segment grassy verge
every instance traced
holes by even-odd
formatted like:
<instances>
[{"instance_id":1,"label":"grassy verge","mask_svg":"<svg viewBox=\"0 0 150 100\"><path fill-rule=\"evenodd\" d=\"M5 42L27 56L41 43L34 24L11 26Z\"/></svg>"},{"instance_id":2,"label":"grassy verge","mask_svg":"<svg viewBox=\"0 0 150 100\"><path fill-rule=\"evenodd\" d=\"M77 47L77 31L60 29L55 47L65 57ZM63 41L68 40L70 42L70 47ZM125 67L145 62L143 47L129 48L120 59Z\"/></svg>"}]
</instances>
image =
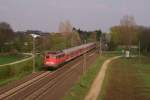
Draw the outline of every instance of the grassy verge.
<instances>
[{"instance_id":1,"label":"grassy verge","mask_svg":"<svg viewBox=\"0 0 150 100\"><path fill-rule=\"evenodd\" d=\"M139 77L140 83L139 85L138 83L138 87L140 91L140 95L142 95L145 99L146 100L150 100L150 57L142 57L140 61L139 59L139 63L140 64L136 63L137 73L137 77Z\"/></svg>"},{"instance_id":2,"label":"grassy verge","mask_svg":"<svg viewBox=\"0 0 150 100\"><path fill-rule=\"evenodd\" d=\"M28 73L31 73L32 67L31 68L32 62L33 61L29 60L24 62L23 62L12 65L2 66L0 68L0 85L3 85L8 83L17 79L19 79L20 76L25 75Z\"/></svg>"},{"instance_id":3,"label":"grassy verge","mask_svg":"<svg viewBox=\"0 0 150 100\"><path fill-rule=\"evenodd\" d=\"M99 97L99 100L150 100L150 63L149 57L141 57L140 59L138 58L124 59L126 58L119 59L111 63L111 64L108 68L103 86L102 91Z\"/></svg>"},{"instance_id":4,"label":"grassy verge","mask_svg":"<svg viewBox=\"0 0 150 100\"><path fill-rule=\"evenodd\" d=\"M13 62L26 58L26 56L24 55L19 54L17 55L10 55L4 56L0 56L0 65L9 63Z\"/></svg>"},{"instance_id":5,"label":"grassy verge","mask_svg":"<svg viewBox=\"0 0 150 100\"><path fill-rule=\"evenodd\" d=\"M23 77L32 73L32 60L27 60L27 61L19 63L13 65L1 66L0 69L0 86L6 85L7 84L13 81L15 81L21 79ZM37 71L41 70L42 60L42 58L39 54L36 58L36 71Z\"/></svg>"},{"instance_id":6,"label":"grassy verge","mask_svg":"<svg viewBox=\"0 0 150 100\"><path fill-rule=\"evenodd\" d=\"M101 66L105 60L117 54L103 54L102 56L97 58L93 65L92 64L89 70L86 74L82 76L80 80L76 85L72 87L68 93L63 99L64 100L83 100L88 91L89 90L92 83L95 78L101 67Z\"/></svg>"}]
</instances>

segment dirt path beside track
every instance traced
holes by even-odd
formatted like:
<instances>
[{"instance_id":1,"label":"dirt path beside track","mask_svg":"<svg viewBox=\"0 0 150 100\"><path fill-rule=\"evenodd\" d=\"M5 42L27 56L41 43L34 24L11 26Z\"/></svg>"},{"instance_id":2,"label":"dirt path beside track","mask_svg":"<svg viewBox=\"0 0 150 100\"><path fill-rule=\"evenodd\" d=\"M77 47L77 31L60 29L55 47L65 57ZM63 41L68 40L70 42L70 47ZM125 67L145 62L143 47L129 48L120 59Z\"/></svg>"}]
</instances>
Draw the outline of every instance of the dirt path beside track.
<instances>
[{"instance_id":1,"label":"dirt path beside track","mask_svg":"<svg viewBox=\"0 0 150 100\"><path fill-rule=\"evenodd\" d=\"M114 60L119 58L122 56L115 56L117 57L113 57L105 61L102 66L97 76L93 82L91 87L87 95L86 95L84 100L97 100L98 97L101 90L103 81L105 76L106 71L109 63Z\"/></svg>"}]
</instances>

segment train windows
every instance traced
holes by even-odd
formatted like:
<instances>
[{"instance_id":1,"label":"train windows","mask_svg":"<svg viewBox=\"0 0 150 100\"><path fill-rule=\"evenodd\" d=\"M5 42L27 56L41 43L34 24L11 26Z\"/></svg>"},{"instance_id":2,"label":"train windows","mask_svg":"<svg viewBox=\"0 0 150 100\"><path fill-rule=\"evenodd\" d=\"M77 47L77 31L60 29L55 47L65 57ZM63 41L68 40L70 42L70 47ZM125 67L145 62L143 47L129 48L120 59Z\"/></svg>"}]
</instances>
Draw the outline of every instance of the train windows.
<instances>
[{"instance_id":1,"label":"train windows","mask_svg":"<svg viewBox=\"0 0 150 100\"><path fill-rule=\"evenodd\" d=\"M55 58L57 57L54 55L46 55L46 59Z\"/></svg>"},{"instance_id":2,"label":"train windows","mask_svg":"<svg viewBox=\"0 0 150 100\"><path fill-rule=\"evenodd\" d=\"M59 54L61 55L57 55L57 58L62 58L66 55L64 54Z\"/></svg>"},{"instance_id":3,"label":"train windows","mask_svg":"<svg viewBox=\"0 0 150 100\"><path fill-rule=\"evenodd\" d=\"M48 52L48 54L57 54L57 52Z\"/></svg>"}]
</instances>

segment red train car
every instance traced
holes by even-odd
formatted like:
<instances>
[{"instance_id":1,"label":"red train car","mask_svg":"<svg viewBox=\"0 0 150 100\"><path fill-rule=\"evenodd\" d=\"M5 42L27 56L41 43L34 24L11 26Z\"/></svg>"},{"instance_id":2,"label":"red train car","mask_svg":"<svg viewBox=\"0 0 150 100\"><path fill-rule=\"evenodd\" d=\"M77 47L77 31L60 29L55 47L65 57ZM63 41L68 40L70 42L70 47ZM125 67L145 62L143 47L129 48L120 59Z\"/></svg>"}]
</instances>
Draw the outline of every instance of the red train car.
<instances>
[{"instance_id":1,"label":"red train car","mask_svg":"<svg viewBox=\"0 0 150 100\"><path fill-rule=\"evenodd\" d=\"M63 50L64 51L49 52L45 55L44 60L44 67L49 68L57 68L59 65L64 63L65 62L70 61L70 60L83 54L96 47L96 44L94 43L90 43L86 44L75 47Z\"/></svg>"}]
</instances>

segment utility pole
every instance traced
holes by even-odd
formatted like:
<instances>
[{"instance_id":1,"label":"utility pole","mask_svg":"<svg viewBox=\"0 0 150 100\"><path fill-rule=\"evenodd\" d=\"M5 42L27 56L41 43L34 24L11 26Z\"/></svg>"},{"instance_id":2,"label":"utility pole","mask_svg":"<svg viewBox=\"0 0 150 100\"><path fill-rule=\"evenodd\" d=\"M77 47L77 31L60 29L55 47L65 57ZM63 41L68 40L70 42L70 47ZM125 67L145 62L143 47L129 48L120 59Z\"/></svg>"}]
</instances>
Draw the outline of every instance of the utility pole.
<instances>
[{"instance_id":1,"label":"utility pole","mask_svg":"<svg viewBox=\"0 0 150 100\"><path fill-rule=\"evenodd\" d=\"M140 52L141 46L140 48L141 44L139 39L139 58L141 54Z\"/></svg>"},{"instance_id":2,"label":"utility pole","mask_svg":"<svg viewBox=\"0 0 150 100\"><path fill-rule=\"evenodd\" d=\"M99 51L101 57L102 51L101 42L101 38L100 36L100 41L99 46L100 44Z\"/></svg>"},{"instance_id":3,"label":"utility pole","mask_svg":"<svg viewBox=\"0 0 150 100\"><path fill-rule=\"evenodd\" d=\"M33 36L33 71L31 72L35 73L35 38Z\"/></svg>"},{"instance_id":4,"label":"utility pole","mask_svg":"<svg viewBox=\"0 0 150 100\"><path fill-rule=\"evenodd\" d=\"M141 48L141 44L139 39L139 58L138 56L139 60L139 65L141 62L140 56L141 54L140 50Z\"/></svg>"},{"instance_id":5,"label":"utility pole","mask_svg":"<svg viewBox=\"0 0 150 100\"><path fill-rule=\"evenodd\" d=\"M83 74L85 74L86 70L86 51L83 56L84 56L83 69ZM86 44L86 40L84 40L84 44Z\"/></svg>"},{"instance_id":6,"label":"utility pole","mask_svg":"<svg viewBox=\"0 0 150 100\"><path fill-rule=\"evenodd\" d=\"M31 35L33 39L32 43L33 41L33 52L32 50L33 63L32 68L33 66L32 73L35 73L35 39L40 35L32 34Z\"/></svg>"}]
</instances>

